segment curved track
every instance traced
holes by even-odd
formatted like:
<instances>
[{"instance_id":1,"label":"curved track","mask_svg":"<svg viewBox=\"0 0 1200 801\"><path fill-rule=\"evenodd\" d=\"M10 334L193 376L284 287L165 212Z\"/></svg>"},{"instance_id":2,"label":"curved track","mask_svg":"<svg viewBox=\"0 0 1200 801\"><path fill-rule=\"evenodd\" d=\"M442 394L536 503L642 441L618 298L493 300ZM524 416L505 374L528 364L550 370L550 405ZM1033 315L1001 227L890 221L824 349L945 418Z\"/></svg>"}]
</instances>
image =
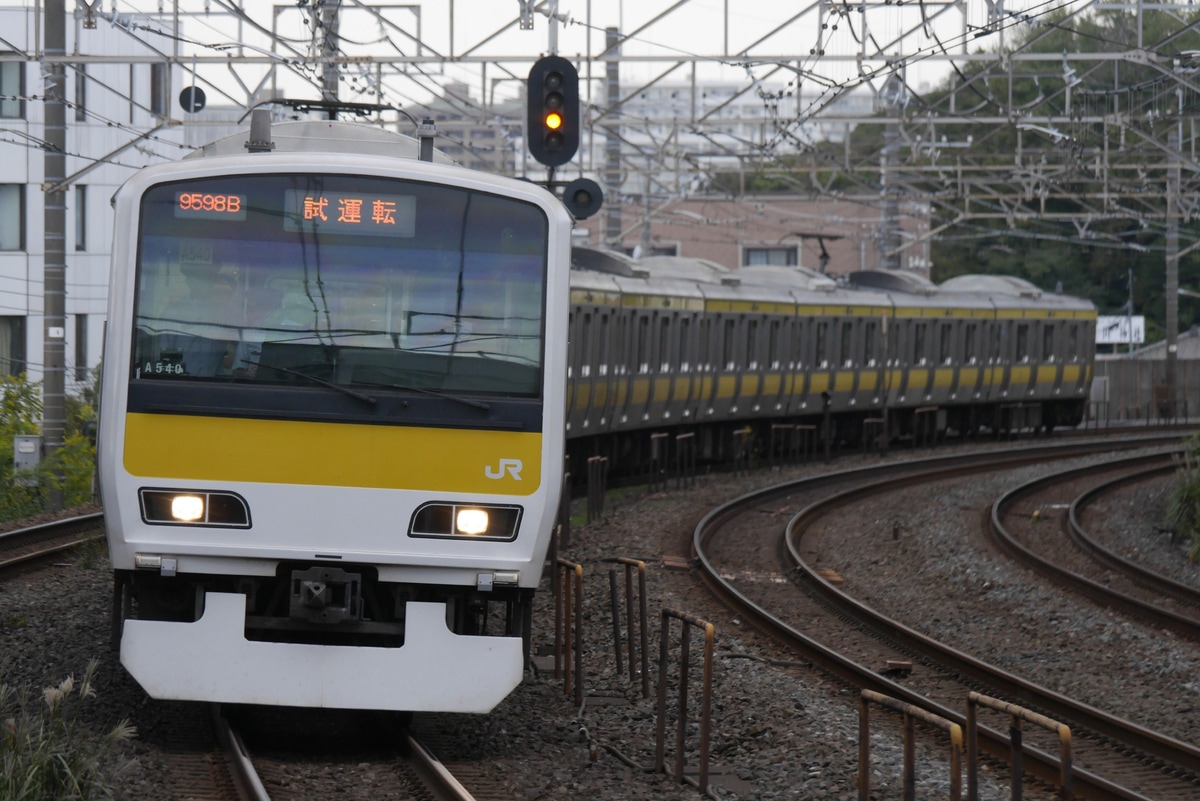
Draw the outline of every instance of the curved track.
<instances>
[{"instance_id":1,"label":"curved track","mask_svg":"<svg viewBox=\"0 0 1200 801\"><path fill-rule=\"evenodd\" d=\"M821 574L804 560L803 532L815 519L868 494L955 475L1030 462L1030 449L1015 451L933 460L818 477L747 496L710 514L696 529L692 545L712 587L738 610L812 661L859 688L875 690L961 723L967 692L977 689L1065 721L1076 731L1075 787L1077 794L1096 799L1194 799L1200 792L1200 749L1133 725L1079 701L1061 696L943 645L871 609L835 588L836 577ZM781 549L796 568L795 579L808 593L801 599L793 592L785 598L768 590L770 582L753 583L748 577L779 572ZM1048 782L1057 781L1059 757L1026 741L1023 751L1026 771ZM984 751L1004 758L1009 751L1008 735L985 728L979 733ZM916 669L902 684L881 673L894 662L915 661ZM1041 449L1032 460L1081 455L1081 449ZM858 485L831 498L816 498L820 490L852 483ZM1098 445L1092 451L1109 451L1112 445ZM782 536L783 522L789 519L786 539ZM764 526L764 515L774 522Z\"/></svg>"},{"instance_id":2,"label":"curved track","mask_svg":"<svg viewBox=\"0 0 1200 801\"><path fill-rule=\"evenodd\" d=\"M1119 460L1038 479L1012 490L993 504L988 531L999 548L1025 566L1103 606L1140 619L1157 628L1167 629L1194 641L1200 641L1200 591L1137 565L1104 547L1084 529L1079 519L1080 507L1129 482L1167 474L1175 470L1174 452ZM1050 506L1067 509L1063 524L1067 532L1053 532L1038 512ZM1115 473L1118 477L1081 488L1080 481Z\"/></svg>"}]
</instances>

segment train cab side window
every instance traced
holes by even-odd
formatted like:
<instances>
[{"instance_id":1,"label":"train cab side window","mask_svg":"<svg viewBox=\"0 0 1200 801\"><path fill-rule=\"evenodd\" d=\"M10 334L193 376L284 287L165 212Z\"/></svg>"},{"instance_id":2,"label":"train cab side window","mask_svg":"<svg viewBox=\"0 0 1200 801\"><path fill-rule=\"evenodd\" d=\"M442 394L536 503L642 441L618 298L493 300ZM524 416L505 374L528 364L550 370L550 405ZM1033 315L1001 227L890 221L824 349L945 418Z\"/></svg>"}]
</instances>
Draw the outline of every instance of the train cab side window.
<instances>
[{"instance_id":1,"label":"train cab side window","mask_svg":"<svg viewBox=\"0 0 1200 801\"><path fill-rule=\"evenodd\" d=\"M939 327L939 360L942 365L950 365L953 361L952 345L954 340L953 335L953 327L951 323L942 323Z\"/></svg>"},{"instance_id":2,"label":"train cab side window","mask_svg":"<svg viewBox=\"0 0 1200 801\"><path fill-rule=\"evenodd\" d=\"M722 362L725 370L732 370L736 368L736 363L734 359L734 350L736 334L736 320L732 319L728 319L724 321L723 329L722 350Z\"/></svg>"},{"instance_id":3,"label":"train cab side window","mask_svg":"<svg viewBox=\"0 0 1200 801\"><path fill-rule=\"evenodd\" d=\"M1055 359L1054 347L1055 331L1055 326L1051 323L1045 323L1043 327L1043 337L1042 360L1046 362L1053 362Z\"/></svg>"},{"instance_id":4,"label":"train cab side window","mask_svg":"<svg viewBox=\"0 0 1200 801\"><path fill-rule=\"evenodd\" d=\"M1016 338L1015 359L1019 362L1026 363L1030 360L1029 345L1029 324L1019 324L1016 328Z\"/></svg>"},{"instance_id":5,"label":"train cab side window","mask_svg":"<svg viewBox=\"0 0 1200 801\"><path fill-rule=\"evenodd\" d=\"M819 368L823 369L828 367L828 359L826 350L827 344L827 339L828 323L824 322L819 322L816 326L814 364Z\"/></svg>"},{"instance_id":6,"label":"train cab side window","mask_svg":"<svg viewBox=\"0 0 1200 801\"><path fill-rule=\"evenodd\" d=\"M912 364L917 365L924 365L927 363L926 352L927 323L918 323L914 325L913 336L913 355Z\"/></svg>"}]
</instances>

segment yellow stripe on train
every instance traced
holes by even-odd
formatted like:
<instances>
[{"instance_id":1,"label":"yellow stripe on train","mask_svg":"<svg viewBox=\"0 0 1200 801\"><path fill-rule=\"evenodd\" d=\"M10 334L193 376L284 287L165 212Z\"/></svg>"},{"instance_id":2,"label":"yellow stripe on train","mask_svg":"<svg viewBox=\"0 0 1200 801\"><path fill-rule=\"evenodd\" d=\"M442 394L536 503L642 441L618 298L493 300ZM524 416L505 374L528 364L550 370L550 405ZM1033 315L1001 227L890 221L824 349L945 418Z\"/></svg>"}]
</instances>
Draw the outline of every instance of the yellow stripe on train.
<instances>
[{"instance_id":1,"label":"yellow stripe on train","mask_svg":"<svg viewBox=\"0 0 1200 801\"><path fill-rule=\"evenodd\" d=\"M322 423L132 413L126 416L124 467L132 475L148 479L166 479L205 482L246 482L515 495L531 495L540 488L541 433Z\"/></svg>"}]
</instances>

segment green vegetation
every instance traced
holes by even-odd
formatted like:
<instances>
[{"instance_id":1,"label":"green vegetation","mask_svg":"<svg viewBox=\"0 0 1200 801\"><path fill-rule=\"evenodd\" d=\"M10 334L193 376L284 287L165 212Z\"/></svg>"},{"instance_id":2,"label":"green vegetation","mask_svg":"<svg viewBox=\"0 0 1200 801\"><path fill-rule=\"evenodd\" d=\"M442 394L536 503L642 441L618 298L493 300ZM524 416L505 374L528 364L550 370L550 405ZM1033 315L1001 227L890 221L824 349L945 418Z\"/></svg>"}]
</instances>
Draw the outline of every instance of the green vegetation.
<instances>
[{"instance_id":1,"label":"green vegetation","mask_svg":"<svg viewBox=\"0 0 1200 801\"><path fill-rule=\"evenodd\" d=\"M1188 554L1190 560L1195 561L1200 554L1200 435L1193 435L1188 441L1169 499L1167 514L1169 525L1177 532L1189 538L1190 544Z\"/></svg>"},{"instance_id":2,"label":"green vegetation","mask_svg":"<svg viewBox=\"0 0 1200 801\"><path fill-rule=\"evenodd\" d=\"M18 473L14 467L13 444L15 436L39 434L42 411L40 386L30 382L24 374L18 376L0 376L0 521L32 516L45 511L47 494L54 489L61 490L64 505L69 507L92 502L95 447L86 433L86 426L95 419L94 405L95 393L94 384L86 390L81 397L68 396L66 400L66 427L63 446L50 458L42 461L36 470Z\"/></svg>"},{"instance_id":3,"label":"green vegetation","mask_svg":"<svg viewBox=\"0 0 1200 801\"><path fill-rule=\"evenodd\" d=\"M95 696L94 684L97 662L93 659L78 686L71 676L56 687L44 688L40 704L31 692L0 683L0 798L27 801L50 801L106 799L112 797L120 769L115 753L116 744L135 735L135 729L124 720L102 736L94 736L79 719L82 704Z\"/></svg>"}]
</instances>

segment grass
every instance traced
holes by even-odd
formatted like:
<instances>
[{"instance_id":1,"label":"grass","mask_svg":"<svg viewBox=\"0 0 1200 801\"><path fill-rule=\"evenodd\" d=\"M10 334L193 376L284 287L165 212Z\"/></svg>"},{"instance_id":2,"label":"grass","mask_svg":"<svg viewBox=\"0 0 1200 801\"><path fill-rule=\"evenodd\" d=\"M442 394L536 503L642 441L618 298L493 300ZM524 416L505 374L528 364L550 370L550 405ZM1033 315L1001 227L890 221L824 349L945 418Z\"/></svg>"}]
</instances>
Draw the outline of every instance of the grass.
<instances>
[{"instance_id":1,"label":"grass","mask_svg":"<svg viewBox=\"0 0 1200 801\"><path fill-rule=\"evenodd\" d=\"M115 751L118 743L134 736L137 731L124 720L104 735L96 737L80 719L82 706L95 697L94 680L98 662L92 660L79 684L70 676L57 686L47 687L39 695L27 689L0 682L0 798L24 801L88 801L111 798L121 770Z\"/></svg>"},{"instance_id":2,"label":"grass","mask_svg":"<svg viewBox=\"0 0 1200 801\"><path fill-rule=\"evenodd\" d=\"M1179 533L1189 538L1190 544L1188 554L1190 561L1195 561L1200 555L1200 437L1194 436L1189 440L1170 495L1167 515L1169 524Z\"/></svg>"}]
</instances>

